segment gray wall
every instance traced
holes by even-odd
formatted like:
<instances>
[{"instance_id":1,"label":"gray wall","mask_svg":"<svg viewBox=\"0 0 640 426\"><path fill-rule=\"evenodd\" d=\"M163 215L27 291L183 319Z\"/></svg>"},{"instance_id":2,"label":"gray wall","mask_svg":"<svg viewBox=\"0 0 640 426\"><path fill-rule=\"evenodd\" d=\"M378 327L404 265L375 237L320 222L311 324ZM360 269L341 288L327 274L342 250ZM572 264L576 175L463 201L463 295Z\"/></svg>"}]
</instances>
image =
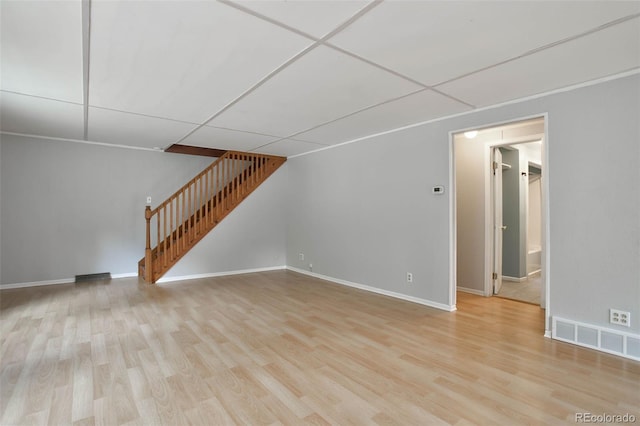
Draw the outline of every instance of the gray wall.
<instances>
[{"instance_id":1,"label":"gray wall","mask_svg":"<svg viewBox=\"0 0 640 426\"><path fill-rule=\"evenodd\" d=\"M615 327L608 324L608 309L612 307L631 311L632 328L623 330L637 332L640 328L640 206L640 125L640 77L636 75L436 122L289 160L289 198L287 240L287 265L303 267L311 261L314 272L442 303L448 303L449 237L449 204L446 196L432 196L429 187L449 182L449 132L548 113L548 167L550 190L550 249L551 314L596 325ZM405 283L406 271L414 272L414 284ZM304 263L298 260L299 251L306 254Z\"/></svg>"},{"instance_id":2,"label":"gray wall","mask_svg":"<svg viewBox=\"0 0 640 426\"><path fill-rule=\"evenodd\" d=\"M37 139L7 135L2 135L0 141L1 163L0 167L2 200L0 244L1 248L0 283L7 284L66 279L79 274L106 272L124 274L137 272L137 261L144 256L144 209L147 195L152 195L154 207L212 162L212 158L189 156L60 141ZM270 253L280 251L282 260L271 254L274 263L268 266L283 265L284 245L276 239L271 248L271 235L258 235L260 241L244 247L245 255L229 266L219 261L210 263L210 269L202 267L199 271L208 273L266 266L266 261L255 262L266 245ZM237 220L222 221L218 233L243 235L245 224ZM272 212L264 218L257 208L254 213L244 214L243 220L257 222L263 220L266 227L271 226ZM208 242L210 248L229 244L229 239ZM282 228L282 224L274 224L275 229ZM190 262L197 262L194 256L190 256ZM261 192L259 187L252 196ZM207 254L199 253L209 259Z\"/></svg>"},{"instance_id":3,"label":"gray wall","mask_svg":"<svg viewBox=\"0 0 640 426\"><path fill-rule=\"evenodd\" d=\"M428 300L449 305L448 270L449 201L447 188L444 195L432 195L431 186L448 184L448 129L443 123L403 131L289 160L289 191L287 265L306 269L311 262L314 272L324 275ZM413 284L406 283L406 272L413 272ZM305 254L305 262L297 260L300 252Z\"/></svg>"},{"instance_id":4,"label":"gray wall","mask_svg":"<svg viewBox=\"0 0 640 426\"><path fill-rule=\"evenodd\" d=\"M640 332L640 171L640 125L640 75L625 78L419 126L313 154L290 159L268 192L286 191L281 211L286 220L286 265L304 268L312 262L314 272L445 304L449 304L449 132L548 113L548 171L549 175L551 315L636 333ZM165 154L5 136L0 141L1 237L0 282L11 283L69 278L76 274L109 271L116 274L134 272L144 244L143 198L150 193L156 201L171 193L209 161ZM280 241L266 242L273 235L263 234L256 254L251 254L255 240L243 238L233 251L246 254L247 263L217 263L210 253L201 253L202 259L188 261L207 273L266 266L262 253L277 266ZM278 209L270 204L264 217L259 207L244 212L248 222L274 221L263 226L283 226L273 218ZM631 311L632 328L608 325L608 308ZM430 194L433 185L447 185L444 197ZM228 225L242 235L247 224L230 221ZM413 285L404 281L407 270L415 275ZM305 253L305 262L298 261L299 252ZM162 181L168 175L174 182Z\"/></svg>"}]
</instances>

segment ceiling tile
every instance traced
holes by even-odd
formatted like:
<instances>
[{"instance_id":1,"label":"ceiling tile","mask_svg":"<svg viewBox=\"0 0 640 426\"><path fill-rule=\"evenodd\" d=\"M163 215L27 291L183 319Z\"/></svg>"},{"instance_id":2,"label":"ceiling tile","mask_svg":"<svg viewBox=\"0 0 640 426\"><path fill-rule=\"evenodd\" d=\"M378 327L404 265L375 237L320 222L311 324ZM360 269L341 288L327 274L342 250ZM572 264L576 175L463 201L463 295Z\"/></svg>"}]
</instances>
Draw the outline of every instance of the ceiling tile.
<instances>
[{"instance_id":1,"label":"ceiling tile","mask_svg":"<svg viewBox=\"0 0 640 426\"><path fill-rule=\"evenodd\" d=\"M394 75L321 45L285 69L245 98L209 123L221 127L247 130L286 137L291 134L340 117L352 112L416 90L421 87Z\"/></svg>"},{"instance_id":2,"label":"ceiling tile","mask_svg":"<svg viewBox=\"0 0 640 426\"><path fill-rule=\"evenodd\" d=\"M300 139L327 144L334 144L381 132L432 119L469 110L470 107L430 90L426 90L415 94L369 109L295 136Z\"/></svg>"},{"instance_id":3,"label":"ceiling tile","mask_svg":"<svg viewBox=\"0 0 640 426\"><path fill-rule=\"evenodd\" d=\"M84 112L83 105L5 92L0 92L0 129L3 131L71 139L83 139L84 133Z\"/></svg>"},{"instance_id":4,"label":"ceiling tile","mask_svg":"<svg viewBox=\"0 0 640 426\"><path fill-rule=\"evenodd\" d=\"M0 20L2 47L0 51L1 88L5 90L79 103L83 103L82 23L80 1L1 1L0 6Z\"/></svg>"},{"instance_id":5,"label":"ceiling tile","mask_svg":"<svg viewBox=\"0 0 640 426\"><path fill-rule=\"evenodd\" d=\"M635 68L640 67L640 17L632 20L522 58L463 78L438 87L442 91L478 106L485 106L544 92L570 85L603 77Z\"/></svg>"},{"instance_id":6,"label":"ceiling tile","mask_svg":"<svg viewBox=\"0 0 640 426\"><path fill-rule=\"evenodd\" d=\"M318 38L322 37L350 18L361 9L367 5L368 1L337 1L327 0L295 1L279 0L263 1L250 0L248 1L235 1L239 4L263 15Z\"/></svg>"},{"instance_id":7,"label":"ceiling tile","mask_svg":"<svg viewBox=\"0 0 640 426\"><path fill-rule=\"evenodd\" d=\"M291 139L283 139L256 150L254 151L264 154L268 154L288 157L289 156L300 154L325 147L325 145Z\"/></svg>"},{"instance_id":8,"label":"ceiling tile","mask_svg":"<svg viewBox=\"0 0 640 426\"><path fill-rule=\"evenodd\" d=\"M596 2L518 1L387 1L373 9L329 41L338 46L411 77L428 85L434 85L520 55L531 50L592 29L611 21L640 11L640 2L625 2L603 1Z\"/></svg>"},{"instance_id":9,"label":"ceiling tile","mask_svg":"<svg viewBox=\"0 0 640 426\"><path fill-rule=\"evenodd\" d=\"M179 143L183 144L218 149L245 151L250 151L256 148L279 139L278 137L219 128L207 126L204 126Z\"/></svg>"},{"instance_id":10,"label":"ceiling tile","mask_svg":"<svg viewBox=\"0 0 640 426\"><path fill-rule=\"evenodd\" d=\"M310 43L308 39L218 2L145 2L93 2L92 17L90 105L201 123Z\"/></svg>"},{"instance_id":11,"label":"ceiling tile","mask_svg":"<svg viewBox=\"0 0 640 426\"><path fill-rule=\"evenodd\" d=\"M197 126L192 124L122 112L89 107L89 132L88 139L92 141L149 148L159 147L166 148Z\"/></svg>"}]
</instances>

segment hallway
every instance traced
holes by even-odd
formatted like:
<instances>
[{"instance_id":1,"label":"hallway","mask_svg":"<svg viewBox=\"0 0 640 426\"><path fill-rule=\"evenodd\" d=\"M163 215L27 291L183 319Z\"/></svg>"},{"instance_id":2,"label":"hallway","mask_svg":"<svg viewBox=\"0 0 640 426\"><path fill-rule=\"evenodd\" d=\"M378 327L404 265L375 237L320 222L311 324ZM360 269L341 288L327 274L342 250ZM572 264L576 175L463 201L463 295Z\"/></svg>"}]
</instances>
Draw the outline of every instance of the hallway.
<instances>
[{"instance_id":1,"label":"hallway","mask_svg":"<svg viewBox=\"0 0 640 426\"><path fill-rule=\"evenodd\" d=\"M530 277L525 281L519 282L503 280L502 288L497 296L499 297L516 300L533 304L538 305L540 304L540 300L542 281L541 275L537 273L537 275Z\"/></svg>"}]
</instances>

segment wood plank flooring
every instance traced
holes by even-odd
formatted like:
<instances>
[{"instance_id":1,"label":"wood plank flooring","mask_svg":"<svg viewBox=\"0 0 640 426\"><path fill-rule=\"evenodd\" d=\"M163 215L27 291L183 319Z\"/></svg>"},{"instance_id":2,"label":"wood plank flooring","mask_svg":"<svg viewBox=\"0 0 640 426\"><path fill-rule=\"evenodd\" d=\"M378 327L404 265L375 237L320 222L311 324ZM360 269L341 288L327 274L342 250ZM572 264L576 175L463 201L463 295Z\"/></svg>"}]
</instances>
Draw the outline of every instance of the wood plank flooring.
<instances>
[{"instance_id":1,"label":"wood plank flooring","mask_svg":"<svg viewBox=\"0 0 640 426\"><path fill-rule=\"evenodd\" d=\"M539 307L498 298L486 298L460 293L457 312L450 313L329 283L285 270L151 286L132 279L0 291L0 425L165 425L298 424L461 425L574 424L576 413L633 414L640 423L640 363L543 338L543 312Z\"/></svg>"}]
</instances>

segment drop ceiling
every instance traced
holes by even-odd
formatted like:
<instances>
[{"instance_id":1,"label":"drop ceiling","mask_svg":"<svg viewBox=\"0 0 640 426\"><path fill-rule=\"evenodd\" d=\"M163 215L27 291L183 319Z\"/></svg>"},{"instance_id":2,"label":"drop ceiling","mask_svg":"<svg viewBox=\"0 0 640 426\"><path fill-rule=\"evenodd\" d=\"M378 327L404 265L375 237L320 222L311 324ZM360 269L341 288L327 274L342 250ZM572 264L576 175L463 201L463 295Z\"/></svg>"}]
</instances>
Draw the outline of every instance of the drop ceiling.
<instances>
[{"instance_id":1,"label":"drop ceiling","mask_svg":"<svg viewBox=\"0 0 640 426\"><path fill-rule=\"evenodd\" d=\"M246 1L42 1L0 0L1 58L0 130L6 132L163 150L175 143L221 149L232 149L291 156L405 126L558 89L596 79L640 70L640 1L382 1L278 0Z\"/></svg>"}]
</instances>

